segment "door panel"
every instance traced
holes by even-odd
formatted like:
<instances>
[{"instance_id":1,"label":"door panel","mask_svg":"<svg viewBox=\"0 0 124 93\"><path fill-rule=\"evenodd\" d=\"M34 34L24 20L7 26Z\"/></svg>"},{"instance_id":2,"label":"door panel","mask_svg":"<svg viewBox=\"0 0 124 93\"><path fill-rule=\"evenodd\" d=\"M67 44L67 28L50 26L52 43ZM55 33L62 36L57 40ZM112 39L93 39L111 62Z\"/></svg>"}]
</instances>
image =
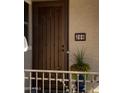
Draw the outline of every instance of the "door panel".
<instances>
[{"instance_id":1,"label":"door panel","mask_svg":"<svg viewBox=\"0 0 124 93\"><path fill-rule=\"evenodd\" d=\"M66 18L65 3L60 0L62 2L52 2L33 3L33 68L35 69L52 70L68 70L67 56L66 52L67 50L67 33Z\"/></svg>"}]
</instances>

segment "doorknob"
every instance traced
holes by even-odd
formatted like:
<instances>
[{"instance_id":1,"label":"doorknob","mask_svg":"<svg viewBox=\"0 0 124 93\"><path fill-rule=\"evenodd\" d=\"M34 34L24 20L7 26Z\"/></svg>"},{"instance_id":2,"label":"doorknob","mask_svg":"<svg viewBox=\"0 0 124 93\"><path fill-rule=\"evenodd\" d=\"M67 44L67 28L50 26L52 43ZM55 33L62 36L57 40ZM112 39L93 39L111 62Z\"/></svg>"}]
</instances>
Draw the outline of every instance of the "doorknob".
<instances>
[{"instance_id":1,"label":"doorknob","mask_svg":"<svg viewBox=\"0 0 124 93\"><path fill-rule=\"evenodd\" d=\"M66 53L69 54L70 53L69 49Z\"/></svg>"}]
</instances>

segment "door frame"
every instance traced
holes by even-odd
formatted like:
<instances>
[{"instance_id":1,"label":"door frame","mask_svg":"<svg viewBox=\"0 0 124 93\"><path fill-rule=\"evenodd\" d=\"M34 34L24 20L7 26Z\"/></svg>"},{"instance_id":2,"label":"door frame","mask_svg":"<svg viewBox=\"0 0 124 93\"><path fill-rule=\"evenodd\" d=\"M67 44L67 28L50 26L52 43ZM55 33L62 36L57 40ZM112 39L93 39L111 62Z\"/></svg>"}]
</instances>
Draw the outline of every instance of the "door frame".
<instances>
[{"instance_id":1,"label":"door frame","mask_svg":"<svg viewBox=\"0 0 124 93\"><path fill-rule=\"evenodd\" d=\"M63 62L67 62L67 70L69 70L69 53L67 53L69 50L69 0L55 0L53 1L43 1L32 2L32 65L32 69L36 69L33 67L35 65L34 62L34 55L33 57L34 53L34 41L33 36L34 32L33 28L34 30L33 16L34 16L33 13L33 6L34 4L33 3L37 3L38 2L39 6L43 5L43 3L48 5L48 3L57 3L57 1L62 2L64 2L65 14L65 21L64 19L65 23L65 34L64 34L66 38L64 39L66 39L65 42L65 43L67 47L66 50L67 48L66 52L67 58L63 60L67 60Z\"/></svg>"}]
</instances>

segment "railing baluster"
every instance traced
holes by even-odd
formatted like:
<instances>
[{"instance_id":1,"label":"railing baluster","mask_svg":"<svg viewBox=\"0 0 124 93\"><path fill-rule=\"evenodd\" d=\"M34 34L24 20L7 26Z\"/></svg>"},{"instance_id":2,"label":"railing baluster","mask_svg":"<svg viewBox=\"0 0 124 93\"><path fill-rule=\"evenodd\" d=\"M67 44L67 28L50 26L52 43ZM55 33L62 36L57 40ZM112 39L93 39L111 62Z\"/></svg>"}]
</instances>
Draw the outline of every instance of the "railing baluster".
<instances>
[{"instance_id":1,"label":"railing baluster","mask_svg":"<svg viewBox=\"0 0 124 93\"><path fill-rule=\"evenodd\" d=\"M72 75L73 74L69 73L69 92L72 93Z\"/></svg>"},{"instance_id":2,"label":"railing baluster","mask_svg":"<svg viewBox=\"0 0 124 93\"><path fill-rule=\"evenodd\" d=\"M79 74L77 74L77 93L79 93Z\"/></svg>"},{"instance_id":3,"label":"railing baluster","mask_svg":"<svg viewBox=\"0 0 124 93\"><path fill-rule=\"evenodd\" d=\"M63 93L65 93L64 88L65 90L65 81L64 83L65 74L63 72Z\"/></svg>"},{"instance_id":4,"label":"railing baluster","mask_svg":"<svg viewBox=\"0 0 124 93\"><path fill-rule=\"evenodd\" d=\"M30 71L29 76L29 93L31 93L32 89L32 81L31 76L32 76Z\"/></svg>"},{"instance_id":5,"label":"railing baluster","mask_svg":"<svg viewBox=\"0 0 124 93\"><path fill-rule=\"evenodd\" d=\"M36 93L38 93L38 72L36 72Z\"/></svg>"},{"instance_id":6,"label":"railing baluster","mask_svg":"<svg viewBox=\"0 0 124 93\"><path fill-rule=\"evenodd\" d=\"M26 93L26 78L25 80L26 74L25 76L26 72L24 72L24 93Z\"/></svg>"},{"instance_id":7,"label":"railing baluster","mask_svg":"<svg viewBox=\"0 0 124 93\"><path fill-rule=\"evenodd\" d=\"M44 71L42 74L42 93L44 93Z\"/></svg>"},{"instance_id":8,"label":"railing baluster","mask_svg":"<svg viewBox=\"0 0 124 93\"><path fill-rule=\"evenodd\" d=\"M49 93L51 93L51 73L49 73Z\"/></svg>"},{"instance_id":9,"label":"railing baluster","mask_svg":"<svg viewBox=\"0 0 124 93\"><path fill-rule=\"evenodd\" d=\"M92 85L91 83L92 87L92 93L94 93L94 87L93 89L94 83L94 75L92 75Z\"/></svg>"},{"instance_id":10,"label":"railing baluster","mask_svg":"<svg viewBox=\"0 0 124 93\"><path fill-rule=\"evenodd\" d=\"M87 92L87 85L86 81L87 77L85 73L84 75L84 87L85 85L84 89L85 93Z\"/></svg>"},{"instance_id":11,"label":"railing baluster","mask_svg":"<svg viewBox=\"0 0 124 93\"><path fill-rule=\"evenodd\" d=\"M56 73L56 93L58 93L58 73Z\"/></svg>"}]
</instances>

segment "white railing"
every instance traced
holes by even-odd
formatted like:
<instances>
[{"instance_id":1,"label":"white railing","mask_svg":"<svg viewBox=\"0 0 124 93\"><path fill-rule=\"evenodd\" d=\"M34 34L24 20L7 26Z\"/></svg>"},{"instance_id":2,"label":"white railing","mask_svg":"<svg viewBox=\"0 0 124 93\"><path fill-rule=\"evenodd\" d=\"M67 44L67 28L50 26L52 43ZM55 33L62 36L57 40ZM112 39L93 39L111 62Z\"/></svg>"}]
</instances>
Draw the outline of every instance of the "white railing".
<instances>
[{"instance_id":1,"label":"white railing","mask_svg":"<svg viewBox=\"0 0 124 93\"><path fill-rule=\"evenodd\" d=\"M66 71L50 70L34 70L26 69L24 70L25 74L25 93L95 93L94 90L97 85L98 87L99 82L98 81L99 76L98 72L84 72L70 71Z\"/></svg>"}]
</instances>

